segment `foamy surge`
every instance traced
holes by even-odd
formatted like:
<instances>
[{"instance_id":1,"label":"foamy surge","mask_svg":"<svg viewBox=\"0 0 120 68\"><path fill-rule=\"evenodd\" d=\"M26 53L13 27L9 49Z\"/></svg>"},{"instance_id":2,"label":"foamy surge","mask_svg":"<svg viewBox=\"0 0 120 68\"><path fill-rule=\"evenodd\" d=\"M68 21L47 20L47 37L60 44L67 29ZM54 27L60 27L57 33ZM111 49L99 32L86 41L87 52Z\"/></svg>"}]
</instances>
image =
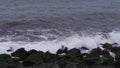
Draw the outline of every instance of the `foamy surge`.
<instances>
[{"instance_id":1,"label":"foamy surge","mask_svg":"<svg viewBox=\"0 0 120 68\"><path fill-rule=\"evenodd\" d=\"M105 34L101 33L95 34L86 34L88 35L84 34L85 33L79 34L75 33L69 36L65 37L62 36L57 38L58 39L50 40L36 41L30 42L26 41L28 42L24 41L6 41L0 42L0 54L5 53L9 54L14 51L20 48L25 48L26 50L30 50L32 49L44 51L44 52L49 51L52 53L56 53L56 51L60 48L61 48L62 45L68 47L69 49L74 48L79 48L84 46L85 47L89 48L90 50L97 47L101 47L101 45L99 44L103 43L107 43L105 42L112 43L118 43L119 46L120 42L120 31L113 31ZM7 52L7 50L9 50L12 49L12 51L11 52Z\"/></svg>"}]
</instances>

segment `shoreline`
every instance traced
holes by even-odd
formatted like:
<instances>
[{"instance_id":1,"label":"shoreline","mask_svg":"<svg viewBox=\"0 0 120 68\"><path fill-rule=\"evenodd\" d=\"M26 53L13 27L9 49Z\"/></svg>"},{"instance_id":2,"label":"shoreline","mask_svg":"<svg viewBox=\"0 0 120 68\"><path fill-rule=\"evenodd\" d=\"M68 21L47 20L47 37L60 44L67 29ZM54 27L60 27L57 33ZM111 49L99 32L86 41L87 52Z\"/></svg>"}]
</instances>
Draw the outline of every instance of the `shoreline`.
<instances>
[{"instance_id":1,"label":"shoreline","mask_svg":"<svg viewBox=\"0 0 120 68\"><path fill-rule=\"evenodd\" d=\"M0 54L0 67L3 68L37 68L35 67L43 68L47 68L47 66L51 68L82 68L80 67L85 68L95 68L93 67L102 68L116 68L120 67L120 47L116 46L113 46L113 44L105 43L106 44L101 44L103 48L104 49L102 49L98 47L93 49L88 53L82 53L82 50L88 50L88 48L84 47L79 48L81 49L73 48L69 50L68 49L68 48L63 46L59 49L57 50L56 54L50 53L49 51L45 52L33 50L27 51L23 48L18 49L14 52L9 55L7 54ZM115 56L113 56L109 53L111 52L115 54ZM118 43L113 43L116 44ZM7 50L10 51L12 50Z\"/></svg>"}]
</instances>

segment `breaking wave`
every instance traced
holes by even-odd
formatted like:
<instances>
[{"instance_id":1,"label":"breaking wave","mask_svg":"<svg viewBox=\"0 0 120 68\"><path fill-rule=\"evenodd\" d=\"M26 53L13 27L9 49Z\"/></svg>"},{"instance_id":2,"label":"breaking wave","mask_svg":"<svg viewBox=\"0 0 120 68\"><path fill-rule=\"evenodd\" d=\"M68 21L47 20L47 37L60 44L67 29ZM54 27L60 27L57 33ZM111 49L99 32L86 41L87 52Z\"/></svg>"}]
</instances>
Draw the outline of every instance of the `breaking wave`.
<instances>
[{"instance_id":1,"label":"breaking wave","mask_svg":"<svg viewBox=\"0 0 120 68\"><path fill-rule=\"evenodd\" d=\"M9 54L14 51L20 48L25 48L26 50L30 50L32 49L44 51L44 52L49 51L52 53L56 53L57 50L63 46L68 47L68 49L84 47L90 48L88 49L90 50L97 47L101 47L101 43L118 43L114 46L119 46L120 42L120 31L115 30L110 32L106 33L99 31L96 32L92 31L86 31L76 32L68 30L64 31L66 30L57 31L59 30L53 29L50 30L48 29L44 30L31 30L23 31L23 34L21 30L21 35L19 30L19 34L15 33L13 34L15 35L11 35L1 36L0 39L0 54L5 53ZM11 50L9 49L13 50L9 52L6 50Z\"/></svg>"}]
</instances>

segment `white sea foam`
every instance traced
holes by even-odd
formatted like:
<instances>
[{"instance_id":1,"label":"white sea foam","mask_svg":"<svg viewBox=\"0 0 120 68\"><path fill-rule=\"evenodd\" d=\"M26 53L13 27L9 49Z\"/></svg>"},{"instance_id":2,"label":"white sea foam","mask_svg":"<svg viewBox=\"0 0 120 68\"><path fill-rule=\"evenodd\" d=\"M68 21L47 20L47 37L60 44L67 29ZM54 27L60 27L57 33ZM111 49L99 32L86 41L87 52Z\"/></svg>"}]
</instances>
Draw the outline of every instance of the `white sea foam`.
<instances>
[{"instance_id":1,"label":"white sea foam","mask_svg":"<svg viewBox=\"0 0 120 68\"><path fill-rule=\"evenodd\" d=\"M0 54L5 53L9 54L14 51L20 48L25 48L26 50L30 50L32 49L44 51L44 52L49 51L52 53L56 53L57 50L63 45L69 48L69 49L74 48L79 48L84 46L85 47L89 48L89 50L90 50L97 47L101 47L101 45L99 44L103 43L107 43L105 42L112 43L118 43L119 46L120 42L120 31L113 31L111 32L106 34L107 36L106 38L103 34L99 34L91 35L90 34L86 35L82 34L84 35L80 35L76 33L77 34L72 34L71 36L65 37L58 37L57 39L53 40L37 41L30 42L20 41L10 41L0 42ZM10 52L8 52L6 51L10 49L11 48L14 50ZM82 52L87 52L85 51L84 51Z\"/></svg>"}]
</instances>

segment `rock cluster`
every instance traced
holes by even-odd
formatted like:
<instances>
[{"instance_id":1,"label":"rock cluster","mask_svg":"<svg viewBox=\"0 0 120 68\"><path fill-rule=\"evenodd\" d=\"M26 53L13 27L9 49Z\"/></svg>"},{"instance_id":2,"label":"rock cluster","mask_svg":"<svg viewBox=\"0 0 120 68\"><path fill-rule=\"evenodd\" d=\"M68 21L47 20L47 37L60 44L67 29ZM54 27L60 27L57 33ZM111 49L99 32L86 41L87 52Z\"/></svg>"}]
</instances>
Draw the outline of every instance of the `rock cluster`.
<instances>
[{"instance_id":1,"label":"rock cluster","mask_svg":"<svg viewBox=\"0 0 120 68\"><path fill-rule=\"evenodd\" d=\"M92 49L89 53L81 53L81 48L80 49L75 48L68 50L68 48L67 47L63 47L56 52L56 54L53 54L48 51L44 53L45 52L33 50L27 51L23 48L21 48L12 53L11 54L11 55L4 54L0 54L0 68L120 68L120 47L113 47L112 44L106 43L104 44L102 44L103 49L99 48L100 47ZM82 49L88 50L88 48L84 47L82 47ZM115 56L112 56L110 53L110 52L115 54Z\"/></svg>"}]
</instances>

